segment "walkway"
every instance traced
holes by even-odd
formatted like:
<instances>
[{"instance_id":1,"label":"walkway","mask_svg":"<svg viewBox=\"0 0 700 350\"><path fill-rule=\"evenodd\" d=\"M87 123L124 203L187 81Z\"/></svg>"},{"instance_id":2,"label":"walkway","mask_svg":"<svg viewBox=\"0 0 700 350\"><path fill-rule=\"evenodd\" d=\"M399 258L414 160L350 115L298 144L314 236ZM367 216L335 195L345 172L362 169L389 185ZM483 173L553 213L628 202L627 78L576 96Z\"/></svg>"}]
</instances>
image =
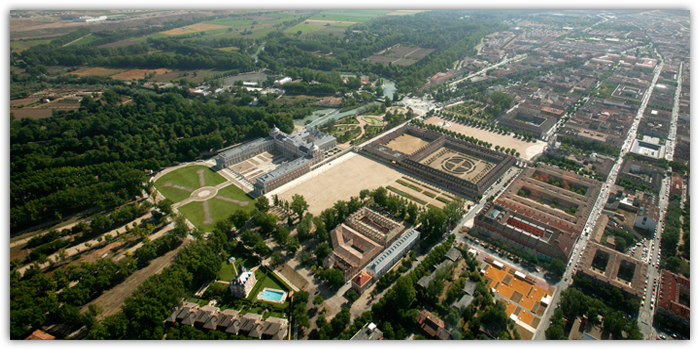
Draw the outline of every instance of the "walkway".
<instances>
[{"instance_id":1,"label":"walkway","mask_svg":"<svg viewBox=\"0 0 700 350\"><path fill-rule=\"evenodd\" d=\"M39 268L43 270L51 266L52 262L62 260L58 256L64 251L66 260L73 256L74 256L89 250L102 244L107 244L106 236L109 235L114 238L118 237L121 234L127 233L128 231L126 227L135 225L140 226L143 221L151 218L152 214L149 212L142 216L113 230L108 231L89 241L80 243L76 245L68 247L52 254L47 257L47 262L43 264L38 264ZM31 263L18 268L17 272L21 275L32 266L36 265L36 263Z\"/></svg>"}]
</instances>

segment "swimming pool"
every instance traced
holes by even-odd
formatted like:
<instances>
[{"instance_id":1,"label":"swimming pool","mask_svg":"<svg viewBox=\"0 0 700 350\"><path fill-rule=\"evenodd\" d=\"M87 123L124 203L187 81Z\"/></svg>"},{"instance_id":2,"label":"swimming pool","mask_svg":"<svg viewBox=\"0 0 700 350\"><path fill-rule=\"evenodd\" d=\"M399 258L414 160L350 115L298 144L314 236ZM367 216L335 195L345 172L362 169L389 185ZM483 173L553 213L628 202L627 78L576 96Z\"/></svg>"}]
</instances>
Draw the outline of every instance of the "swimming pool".
<instances>
[{"instance_id":1,"label":"swimming pool","mask_svg":"<svg viewBox=\"0 0 700 350\"><path fill-rule=\"evenodd\" d=\"M284 298L285 300L286 293L282 291L269 289L266 288L261 294L258 299L262 299L275 302L282 302Z\"/></svg>"}]
</instances>

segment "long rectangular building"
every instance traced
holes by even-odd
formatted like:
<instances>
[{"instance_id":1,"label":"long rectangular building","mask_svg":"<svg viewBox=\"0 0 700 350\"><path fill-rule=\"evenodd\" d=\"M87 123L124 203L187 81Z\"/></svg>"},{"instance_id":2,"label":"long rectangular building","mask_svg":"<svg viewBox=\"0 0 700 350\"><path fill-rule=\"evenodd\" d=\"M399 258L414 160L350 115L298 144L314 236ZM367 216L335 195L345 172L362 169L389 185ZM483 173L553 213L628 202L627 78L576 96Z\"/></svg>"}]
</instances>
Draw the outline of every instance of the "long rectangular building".
<instances>
[{"instance_id":1,"label":"long rectangular building","mask_svg":"<svg viewBox=\"0 0 700 350\"><path fill-rule=\"evenodd\" d=\"M504 153L470 143L460 139L431 130L409 124L394 131L363 147L361 151L370 156L408 171L417 176L442 186L449 190L471 197L481 194L511 167L515 164L515 158ZM392 141L404 135L409 135L429 142L408 154L388 146Z\"/></svg>"},{"instance_id":2,"label":"long rectangular building","mask_svg":"<svg viewBox=\"0 0 700 350\"><path fill-rule=\"evenodd\" d=\"M335 138L316 129L306 128L292 134L287 134L273 126L268 137L260 138L219 153L216 160L218 169L223 169L251 158L264 152L277 151L281 153L290 161L267 173L257 177L254 186L254 193L259 196L264 194L309 172L310 167L324 160L325 152L336 146L337 142Z\"/></svg>"},{"instance_id":3,"label":"long rectangular building","mask_svg":"<svg viewBox=\"0 0 700 350\"><path fill-rule=\"evenodd\" d=\"M541 165L536 168L530 168L523 171L499 198L485 206L475 218L474 225L480 233L498 240L517 248L535 254L541 259L548 260L555 258L565 261L569 259L573 246L580 234L600 192L601 184L597 181L552 167Z\"/></svg>"},{"instance_id":4,"label":"long rectangular building","mask_svg":"<svg viewBox=\"0 0 700 350\"><path fill-rule=\"evenodd\" d=\"M665 314L674 320L683 324L688 327L690 323L690 279L683 276L675 274L667 270L662 270L659 290L657 298L657 307L656 312Z\"/></svg>"},{"instance_id":5,"label":"long rectangular building","mask_svg":"<svg viewBox=\"0 0 700 350\"><path fill-rule=\"evenodd\" d=\"M412 228L411 228L399 238L390 246L388 247L378 256L371 262L367 266L367 271L377 279L381 277L385 273L398 261L402 258L404 254L420 240L420 232Z\"/></svg>"}]
</instances>

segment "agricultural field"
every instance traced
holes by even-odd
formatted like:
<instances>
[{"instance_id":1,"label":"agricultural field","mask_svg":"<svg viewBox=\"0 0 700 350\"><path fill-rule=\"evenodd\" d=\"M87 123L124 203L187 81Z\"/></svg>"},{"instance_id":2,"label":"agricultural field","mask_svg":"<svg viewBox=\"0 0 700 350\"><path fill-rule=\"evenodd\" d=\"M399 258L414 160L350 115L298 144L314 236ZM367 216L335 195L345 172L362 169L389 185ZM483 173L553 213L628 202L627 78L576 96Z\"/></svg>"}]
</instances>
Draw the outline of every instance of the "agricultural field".
<instances>
[{"instance_id":1,"label":"agricultural field","mask_svg":"<svg viewBox=\"0 0 700 350\"><path fill-rule=\"evenodd\" d=\"M390 10L325 10L311 17L310 19L315 20L337 21L356 22L366 22L377 16L382 16L394 12Z\"/></svg>"},{"instance_id":2,"label":"agricultural field","mask_svg":"<svg viewBox=\"0 0 700 350\"><path fill-rule=\"evenodd\" d=\"M68 73L66 74L70 74L80 76L110 76L125 72L127 70L121 69L117 69L98 67L87 67L85 68L81 68L77 70Z\"/></svg>"},{"instance_id":3,"label":"agricultural field","mask_svg":"<svg viewBox=\"0 0 700 350\"><path fill-rule=\"evenodd\" d=\"M298 34L301 30L301 36L314 35L318 34L321 35L326 35L330 33L339 36L343 36L346 29L358 22L344 21L339 21L317 20L309 19L285 30L285 33L290 34Z\"/></svg>"},{"instance_id":4,"label":"agricultural field","mask_svg":"<svg viewBox=\"0 0 700 350\"><path fill-rule=\"evenodd\" d=\"M20 52L34 46L42 44L46 44L50 42L53 38L45 38L47 39L24 40L20 40L10 41L10 48L12 52Z\"/></svg>"},{"instance_id":5,"label":"agricultural field","mask_svg":"<svg viewBox=\"0 0 700 350\"><path fill-rule=\"evenodd\" d=\"M40 119L47 118L52 116L52 109L36 108L24 108L20 109L12 109L11 112L17 120L26 118L33 119Z\"/></svg>"},{"instance_id":6,"label":"agricultural field","mask_svg":"<svg viewBox=\"0 0 700 350\"><path fill-rule=\"evenodd\" d=\"M134 69L115 74L115 75L110 76L115 79L132 80L144 79L147 75L156 72L155 76L165 74L172 71L171 69L158 68L156 69Z\"/></svg>"},{"instance_id":7,"label":"agricultural field","mask_svg":"<svg viewBox=\"0 0 700 350\"><path fill-rule=\"evenodd\" d=\"M164 34L170 36L187 34L203 32L221 29L226 29L230 27L228 26L214 24L202 23L197 23L191 25L162 32L159 34Z\"/></svg>"}]
</instances>

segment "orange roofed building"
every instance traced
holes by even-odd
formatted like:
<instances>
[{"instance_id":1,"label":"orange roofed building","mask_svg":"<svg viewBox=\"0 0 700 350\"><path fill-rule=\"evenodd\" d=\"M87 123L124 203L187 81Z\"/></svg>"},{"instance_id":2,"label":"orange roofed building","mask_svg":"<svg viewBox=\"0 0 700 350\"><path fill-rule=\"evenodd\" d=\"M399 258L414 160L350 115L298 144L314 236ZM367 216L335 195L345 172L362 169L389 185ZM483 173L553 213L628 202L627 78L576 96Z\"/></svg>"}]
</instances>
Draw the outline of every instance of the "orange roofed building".
<instances>
[{"instance_id":1,"label":"orange roofed building","mask_svg":"<svg viewBox=\"0 0 700 350\"><path fill-rule=\"evenodd\" d=\"M53 340L56 338L55 337L38 329L31 334L24 340Z\"/></svg>"}]
</instances>

